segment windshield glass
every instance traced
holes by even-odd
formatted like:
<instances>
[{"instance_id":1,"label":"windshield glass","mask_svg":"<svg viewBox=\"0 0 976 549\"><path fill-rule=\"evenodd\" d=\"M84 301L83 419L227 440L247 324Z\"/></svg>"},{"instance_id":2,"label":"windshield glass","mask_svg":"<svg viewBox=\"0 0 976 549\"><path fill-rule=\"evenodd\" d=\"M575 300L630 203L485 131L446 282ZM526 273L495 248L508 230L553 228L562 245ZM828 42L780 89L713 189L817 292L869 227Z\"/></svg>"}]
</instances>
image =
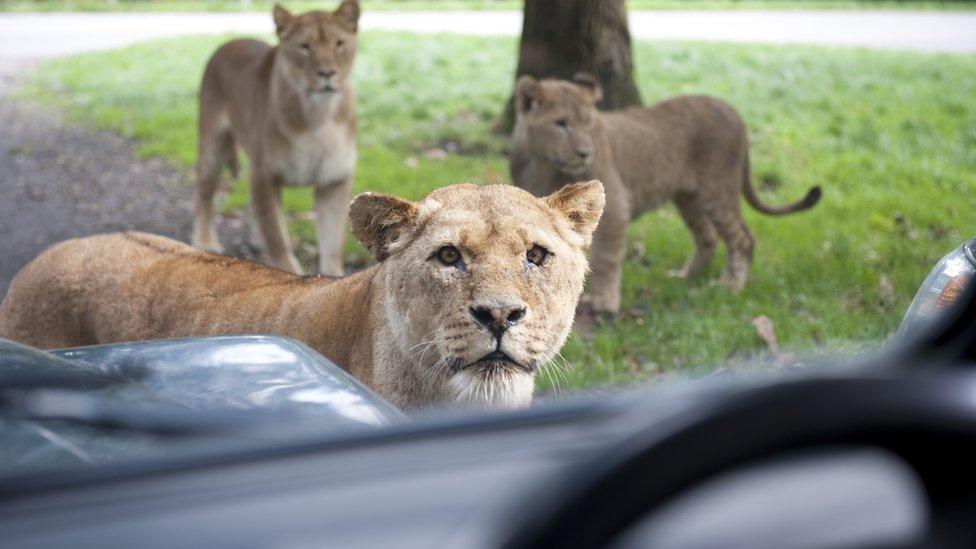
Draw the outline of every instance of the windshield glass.
<instances>
[{"instance_id":1,"label":"windshield glass","mask_svg":"<svg viewBox=\"0 0 976 549\"><path fill-rule=\"evenodd\" d=\"M0 477L136 458L143 460L318 437L347 437L393 429L417 415L485 414L716 374L766 374L845 364L918 332L973 287L975 233L976 147L976 15L929 2L751 2L573 1L557 9L542 0L378 0L282 3L171 0L92 2L14 0L0 10L0 192Z\"/></svg>"}]
</instances>

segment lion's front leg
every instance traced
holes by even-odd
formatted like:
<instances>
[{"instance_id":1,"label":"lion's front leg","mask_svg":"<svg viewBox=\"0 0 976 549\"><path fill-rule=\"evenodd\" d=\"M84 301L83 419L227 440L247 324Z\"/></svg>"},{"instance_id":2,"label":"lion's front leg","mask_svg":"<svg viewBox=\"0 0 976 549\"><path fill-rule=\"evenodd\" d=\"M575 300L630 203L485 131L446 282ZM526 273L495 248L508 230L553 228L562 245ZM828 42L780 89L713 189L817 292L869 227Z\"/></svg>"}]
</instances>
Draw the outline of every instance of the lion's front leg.
<instances>
[{"instance_id":1,"label":"lion's front leg","mask_svg":"<svg viewBox=\"0 0 976 549\"><path fill-rule=\"evenodd\" d=\"M607 185L607 205L594 236L591 248L591 273L587 293L582 302L591 307L596 314L616 315L620 309L621 272L625 254L627 238L627 230L630 220L630 214L622 196L613 191L622 191Z\"/></svg>"},{"instance_id":2,"label":"lion's front leg","mask_svg":"<svg viewBox=\"0 0 976 549\"><path fill-rule=\"evenodd\" d=\"M251 203L257 227L260 232L264 247L264 252L268 261L272 266L302 275L302 269L292 250L281 202L281 187L271 178L263 175L256 168L252 174L250 183Z\"/></svg>"},{"instance_id":3,"label":"lion's front leg","mask_svg":"<svg viewBox=\"0 0 976 549\"><path fill-rule=\"evenodd\" d=\"M348 207L353 180L351 175L343 181L315 187L316 227L316 236L319 255L319 272L325 276L342 277L344 272L342 251L345 243L346 227L348 216Z\"/></svg>"}]
</instances>

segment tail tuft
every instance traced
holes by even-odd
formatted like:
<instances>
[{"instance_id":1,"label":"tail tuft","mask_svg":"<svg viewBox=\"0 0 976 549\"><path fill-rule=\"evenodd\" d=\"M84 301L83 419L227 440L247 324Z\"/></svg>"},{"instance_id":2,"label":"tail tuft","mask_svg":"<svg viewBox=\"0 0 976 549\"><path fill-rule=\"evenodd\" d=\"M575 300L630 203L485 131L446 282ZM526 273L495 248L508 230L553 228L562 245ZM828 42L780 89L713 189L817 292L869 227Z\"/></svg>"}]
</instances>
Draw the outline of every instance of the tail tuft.
<instances>
[{"instance_id":1,"label":"tail tuft","mask_svg":"<svg viewBox=\"0 0 976 549\"><path fill-rule=\"evenodd\" d=\"M807 209L812 207L818 203L822 197L822 190L819 185L811 188L807 194L804 198L801 203L802 204L801 209Z\"/></svg>"},{"instance_id":2,"label":"tail tuft","mask_svg":"<svg viewBox=\"0 0 976 549\"><path fill-rule=\"evenodd\" d=\"M745 197L749 204L758 211L765 214L778 216L792 213L808 209L812 207L818 203L822 196L822 191L820 186L815 186L810 189L804 198L793 203L779 206L771 206L763 202L757 194L755 189L752 184L751 180L748 157L747 155L744 166L742 184L742 190Z\"/></svg>"}]
</instances>

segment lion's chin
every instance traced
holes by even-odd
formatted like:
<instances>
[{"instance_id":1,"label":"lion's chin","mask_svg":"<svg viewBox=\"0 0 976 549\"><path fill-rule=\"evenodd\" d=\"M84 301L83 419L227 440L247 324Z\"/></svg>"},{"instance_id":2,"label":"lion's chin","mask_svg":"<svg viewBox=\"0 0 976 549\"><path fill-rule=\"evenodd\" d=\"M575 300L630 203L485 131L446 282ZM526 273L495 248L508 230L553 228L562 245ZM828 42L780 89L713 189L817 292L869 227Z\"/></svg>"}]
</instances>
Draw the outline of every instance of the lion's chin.
<instances>
[{"instance_id":1,"label":"lion's chin","mask_svg":"<svg viewBox=\"0 0 976 549\"><path fill-rule=\"evenodd\" d=\"M585 178L588 174L588 172L591 164L587 163L572 164L559 161L554 161L556 168L565 175L576 178Z\"/></svg>"},{"instance_id":2,"label":"lion's chin","mask_svg":"<svg viewBox=\"0 0 976 549\"><path fill-rule=\"evenodd\" d=\"M454 396L454 404L459 406L504 409L510 409L526 407L531 403L534 386L534 375L522 369L513 367L495 367L487 368L471 367L458 372L449 379L449 387Z\"/></svg>"}]
</instances>

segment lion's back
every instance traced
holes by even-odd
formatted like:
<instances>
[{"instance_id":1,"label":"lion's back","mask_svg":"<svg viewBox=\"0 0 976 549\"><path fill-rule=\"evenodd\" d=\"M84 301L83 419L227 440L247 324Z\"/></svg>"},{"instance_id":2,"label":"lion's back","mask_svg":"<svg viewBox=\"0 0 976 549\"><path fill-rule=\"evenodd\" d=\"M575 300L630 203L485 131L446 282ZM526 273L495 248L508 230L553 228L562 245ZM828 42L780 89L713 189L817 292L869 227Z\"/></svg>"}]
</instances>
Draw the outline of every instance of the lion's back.
<instances>
[{"instance_id":1,"label":"lion's back","mask_svg":"<svg viewBox=\"0 0 976 549\"><path fill-rule=\"evenodd\" d=\"M635 106L603 114L603 123L615 145L628 142L650 146L660 145L660 141L671 143L682 141L733 139L745 136L745 124L736 110L728 103L718 98L706 95L683 95L664 100L649 106Z\"/></svg>"},{"instance_id":2,"label":"lion's back","mask_svg":"<svg viewBox=\"0 0 976 549\"><path fill-rule=\"evenodd\" d=\"M200 261L221 261L214 256L168 238L139 232L125 232L90 236L68 240L51 246L30 262L15 276L0 307L0 336L44 348L92 344L131 338L145 321L152 288L162 285L178 288L187 268L191 269ZM169 272L169 276L153 277L148 274ZM113 325L123 325L122 331L108 330Z\"/></svg>"},{"instance_id":3,"label":"lion's back","mask_svg":"<svg viewBox=\"0 0 976 549\"><path fill-rule=\"evenodd\" d=\"M631 191L635 203L631 208L636 212L655 208L678 192L694 192L705 174L712 174L718 171L740 174L747 151L748 143L745 124L734 108L723 100L706 95L686 95L668 99L647 107L633 107L603 114L603 121L610 141L614 166L625 184Z\"/></svg>"}]
</instances>

